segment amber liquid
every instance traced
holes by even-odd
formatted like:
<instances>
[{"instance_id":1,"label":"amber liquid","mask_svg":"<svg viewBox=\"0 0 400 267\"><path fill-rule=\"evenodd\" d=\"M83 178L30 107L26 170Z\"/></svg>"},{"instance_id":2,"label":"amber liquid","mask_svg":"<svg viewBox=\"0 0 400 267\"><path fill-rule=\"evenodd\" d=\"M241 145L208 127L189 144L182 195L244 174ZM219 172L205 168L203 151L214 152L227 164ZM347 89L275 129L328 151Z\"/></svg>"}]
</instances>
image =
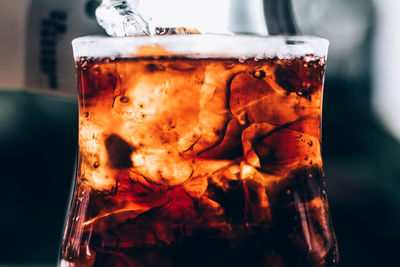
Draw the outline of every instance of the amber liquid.
<instances>
[{"instance_id":1,"label":"amber liquid","mask_svg":"<svg viewBox=\"0 0 400 267\"><path fill-rule=\"evenodd\" d=\"M61 266L317 266L335 266L337 259L336 243L329 217L320 149L322 91L325 67L325 58L308 56L303 58L254 60L220 59L194 59L173 57L122 59L111 60L82 58L76 62L80 96L79 161L76 186L62 246Z\"/></svg>"}]
</instances>

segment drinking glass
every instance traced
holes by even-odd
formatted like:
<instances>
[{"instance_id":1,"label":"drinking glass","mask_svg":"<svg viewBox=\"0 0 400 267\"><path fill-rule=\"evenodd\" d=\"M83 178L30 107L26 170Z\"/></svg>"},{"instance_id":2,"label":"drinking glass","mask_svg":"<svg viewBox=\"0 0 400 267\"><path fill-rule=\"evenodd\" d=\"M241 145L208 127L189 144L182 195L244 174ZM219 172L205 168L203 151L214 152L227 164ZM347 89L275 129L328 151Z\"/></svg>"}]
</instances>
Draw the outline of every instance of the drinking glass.
<instances>
[{"instance_id":1,"label":"drinking glass","mask_svg":"<svg viewBox=\"0 0 400 267\"><path fill-rule=\"evenodd\" d=\"M303 36L272 36L266 37L239 35L206 34L118 38L89 36L73 40L73 46L79 92L79 155L74 193L68 215L61 253L60 266L335 266L337 261L336 241L329 216L321 154L321 118L323 85L328 43L325 39Z\"/></svg>"}]
</instances>

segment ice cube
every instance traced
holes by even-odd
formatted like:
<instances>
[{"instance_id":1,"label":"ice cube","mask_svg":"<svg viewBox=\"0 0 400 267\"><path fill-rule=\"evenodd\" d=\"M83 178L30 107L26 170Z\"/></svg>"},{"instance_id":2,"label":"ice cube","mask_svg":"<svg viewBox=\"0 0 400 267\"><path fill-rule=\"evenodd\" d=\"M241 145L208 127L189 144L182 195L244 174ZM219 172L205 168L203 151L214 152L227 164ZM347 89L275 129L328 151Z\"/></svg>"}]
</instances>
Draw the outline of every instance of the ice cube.
<instances>
[{"instance_id":1,"label":"ice cube","mask_svg":"<svg viewBox=\"0 0 400 267\"><path fill-rule=\"evenodd\" d=\"M243 179L243 187L245 198L245 215L247 223L253 223L258 224L267 223L271 221L271 209L269 200L266 191L266 187L263 182L263 178L264 177L260 178L256 176L249 179Z\"/></svg>"},{"instance_id":2,"label":"ice cube","mask_svg":"<svg viewBox=\"0 0 400 267\"><path fill-rule=\"evenodd\" d=\"M245 222L245 197L243 189L242 182L237 178L238 174L232 173L231 169L222 169L221 171L212 175L208 180L208 186L205 195L207 198L219 204L222 208L227 222L231 223L234 225L241 224Z\"/></svg>"},{"instance_id":3,"label":"ice cube","mask_svg":"<svg viewBox=\"0 0 400 267\"><path fill-rule=\"evenodd\" d=\"M167 27L164 25L153 25L151 18L145 16L138 8L138 0L103 0L96 10L96 15L97 21L101 27L103 27L110 36L118 37L144 35L164 35L187 34L197 34L201 33L197 29L193 29L181 27Z\"/></svg>"},{"instance_id":4,"label":"ice cube","mask_svg":"<svg viewBox=\"0 0 400 267\"><path fill-rule=\"evenodd\" d=\"M243 128L235 118L229 121L223 134L223 138L213 146L199 153L199 158L210 159L233 159L240 158L242 154L241 139L241 135Z\"/></svg>"},{"instance_id":5,"label":"ice cube","mask_svg":"<svg viewBox=\"0 0 400 267\"><path fill-rule=\"evenodd\" d=\"M106 147L108 152L110 165L114 168L119 169L129 168L132 167L132 162L130 158L130 157L132 153L135 149L127 142L122 138L116 134L112 134L106 139L105 144Z\"/></svg>"},{"instance_id":6,"label":"ice cube","mask_svg":"<svg viewBox=\"0 0 400 267\"><path fill-rule=\"evenodd\" d=\"M143 18L141 14L137 10L137 0L103 0L100 6L96 10L96 15L97 21L101 27L103 27L109 35L118 37L140 35L150 35L150 25L149 21Z\"/></svg>"},{"instance_id":7,"label":"ice cube","mask_svg":"<svg viewBox=\"0 0 400 267\"><path fill-rule=\"evenodd\" d=\"M270 174L284 176L288 170L298 168L298 166L322 166L320 155L320 144L318 139L308 134L292 130L285 126L276 126L266 123L255 123L243 131L242 138L243 147L246 163L253 167L260 169Z\"/></svg>"}]
</instances>

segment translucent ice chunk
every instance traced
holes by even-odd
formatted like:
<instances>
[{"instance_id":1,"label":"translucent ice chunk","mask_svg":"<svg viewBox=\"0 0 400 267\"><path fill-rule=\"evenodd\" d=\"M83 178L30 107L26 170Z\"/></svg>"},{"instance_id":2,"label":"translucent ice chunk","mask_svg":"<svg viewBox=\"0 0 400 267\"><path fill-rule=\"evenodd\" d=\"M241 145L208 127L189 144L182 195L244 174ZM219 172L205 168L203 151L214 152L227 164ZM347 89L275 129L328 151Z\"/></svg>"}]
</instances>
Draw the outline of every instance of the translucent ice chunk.
<instances>
[{"instance_id":1,"label":"translucent ice chunk","mask_svg":"<svg viewBox=\"0 0 400 267\"><path fill-rule=\"evenodd\" d=\"M166 25L152 25L154 24L151 18L146 17L138 7L138 0L103 0L100 6L96 10L96 15L97 21L101 27L103 27L109 35L119 37L141 35L164 35L187 34L196 34L200 33L198 30L181 27L166 27Z\"/></svg>"},{"instance_id":2,"label":"translucent ice chunk","mask_svg":"<svg viewBox=\"0 0 400 267\"><path fill-rule=\"evenodd\" d=\"M97 21L101 27L103 27L109 35L114 36L120 37L124 36L145 35L150 35L150 26L149 22L145 20L137 10L137 0L103 0L101 4L96 11L96 15Z\"/></svg>"},{"instance_id":3,"label":"translucent ice chunk","mask_svg":"<svg viewBox=\"0 0 400 267\"><path fill-rule=\"evenodd\" d=\"M243 151L246 162L249 166L259 169L269 174L281 176L286 176L288 171L304 166L308 167L313 166L318 167L322 167L320 152L320 141L315 137L289 128L291 124L284 126L277 126L266 123L254 123L243 131L242 136Z\"/></svg>"}]
</instances>

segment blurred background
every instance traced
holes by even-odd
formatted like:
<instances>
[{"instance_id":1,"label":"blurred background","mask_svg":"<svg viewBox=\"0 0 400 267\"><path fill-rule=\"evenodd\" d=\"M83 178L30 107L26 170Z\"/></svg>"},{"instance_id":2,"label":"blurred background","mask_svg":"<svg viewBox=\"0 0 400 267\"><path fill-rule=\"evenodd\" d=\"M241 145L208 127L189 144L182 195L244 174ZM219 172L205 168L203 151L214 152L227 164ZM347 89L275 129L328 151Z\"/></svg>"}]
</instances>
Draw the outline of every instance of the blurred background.
<instances>
[{"instance_id":1,"label":"blurred background","mask_svg":"<svg viewBox=\"0 0 400 267\"><path fill-rule=\"evenodd\" d=\"M331 42L325 86L323 121L323 153L327 177L329 202L339 245L341 266L395 266L397 262L398 241L400 237L400 152L400 85L398 59L400 63L400 30L400 0L293 0L295 16L299 27L303 33L328 38ZM72 53L70 42L75 37L90 34L103 34L103 30L95 22L94 11L98 4L97 0L0 0L0 218L0 266L56 266L65 217L71 190L77 143L78 110ZM245 13L241 6L235 18L239 26L253 27L260 10L259 1L248 0L255 3Z\"/></svg>"}]
</instances>

